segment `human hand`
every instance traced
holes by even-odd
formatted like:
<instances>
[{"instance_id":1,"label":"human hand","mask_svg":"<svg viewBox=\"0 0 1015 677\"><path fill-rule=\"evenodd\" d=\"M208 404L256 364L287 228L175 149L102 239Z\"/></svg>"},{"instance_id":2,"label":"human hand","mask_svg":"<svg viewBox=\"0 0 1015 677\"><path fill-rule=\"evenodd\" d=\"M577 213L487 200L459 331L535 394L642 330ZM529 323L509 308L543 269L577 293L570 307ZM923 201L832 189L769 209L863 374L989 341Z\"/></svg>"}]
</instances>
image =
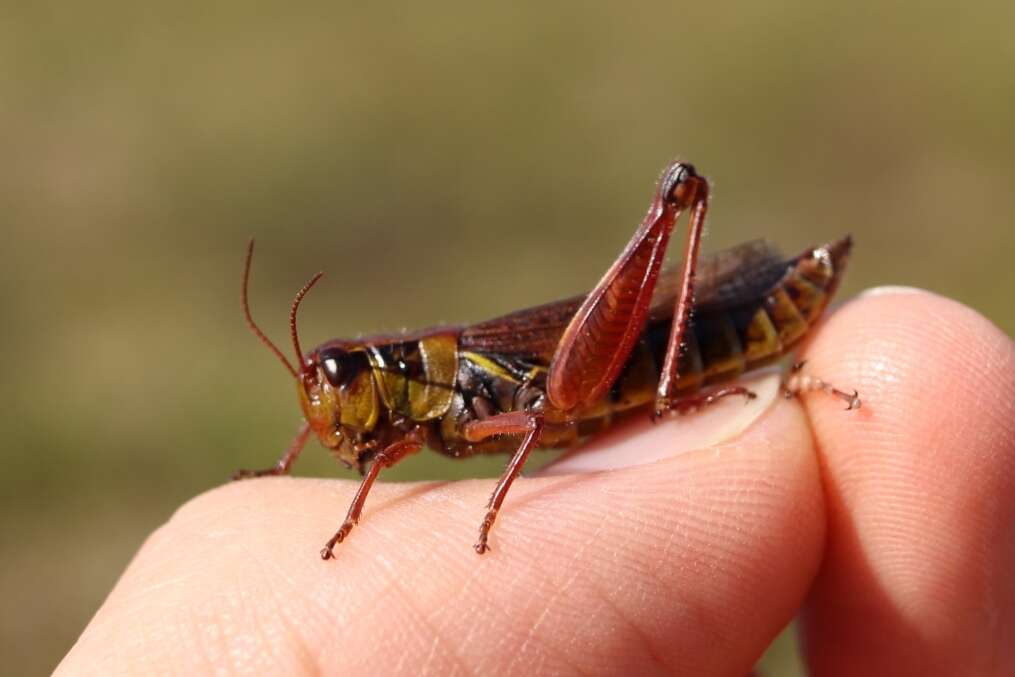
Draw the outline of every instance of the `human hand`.
<instances>
[{"instance_id":1,"label":"human hand","mask_svg":"<svg viewBox=\"0 0 1015 677\"><path fill-rule=\"evenodd\" d=\"M862 395L863 409L845 413L841 402L818 392L783 401L771 382L757 385L760 398L746 407L733 397L708 411L652 426L646 420L618 430L538 476L516 482L491 536L492 552L479 558L471 547L493 481L376 485L360 523L329 563L317 557L321 544L339 524L357 486L351 481L269 478L228 484L192 500L150 537L57 671L69 673L268 673L385 674L523 673L746 674L789 619L800 613L806 659L814 674L1012 674L1015 662L1015 344L975 312L939 296L893 291L860 297L831 316L803 353L809 372Z\"/></svg>"}]
</instances>

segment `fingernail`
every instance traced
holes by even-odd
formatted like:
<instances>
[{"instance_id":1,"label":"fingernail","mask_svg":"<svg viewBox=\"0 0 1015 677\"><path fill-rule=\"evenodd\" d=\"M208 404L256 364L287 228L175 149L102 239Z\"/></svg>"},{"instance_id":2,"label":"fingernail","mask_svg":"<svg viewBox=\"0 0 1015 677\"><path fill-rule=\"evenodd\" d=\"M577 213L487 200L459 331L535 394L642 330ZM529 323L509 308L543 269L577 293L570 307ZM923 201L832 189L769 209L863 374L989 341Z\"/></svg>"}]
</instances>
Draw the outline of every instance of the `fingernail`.
<instances>
[{"instance_id":1,"label":"fingernail","mask_svg":"<svg viewBox=\"0 0 1015 677\"><path fill-rule=\"evenodd\" d=\"M919 288L909 286L897 285L886 285L868 289L862 292L859 297L871 297L891 295L922 294L927 294L927 291Z\"/></svg>"},{"instance_id":2,"label":"fingernail","mask_svg":"<svg viewBox=\"0 0 1015 677\"><path fill-rule=\"evenodd\" d=\"M676 416L653 424L647 413L642 416L634 414L634 420L625 421L541 470L539 475L553 475L594 472L645 464L691 451L711 447L736 438L764 413L780 395L781 373L767 373L751 379L743 380L742 384L758 396L750 401L739 395L729 396L696 412Z\"/></svg>"}]
</instances>

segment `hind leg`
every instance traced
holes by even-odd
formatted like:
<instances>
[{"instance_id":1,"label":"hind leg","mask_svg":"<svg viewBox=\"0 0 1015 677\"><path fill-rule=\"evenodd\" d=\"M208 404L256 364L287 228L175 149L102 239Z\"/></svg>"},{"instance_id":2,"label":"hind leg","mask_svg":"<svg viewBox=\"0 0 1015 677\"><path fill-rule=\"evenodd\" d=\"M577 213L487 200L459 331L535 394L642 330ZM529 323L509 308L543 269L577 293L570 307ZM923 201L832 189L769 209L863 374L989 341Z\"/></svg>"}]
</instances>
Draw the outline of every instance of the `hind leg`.
<instances>
[{"instance_id":1,"label":"hind leg","mask_svg":"<svg viewBox=\"0 0 1015 677\"><path fill-rule=\"evenodd\" d=\"M803 372L805 360L794 364L788 377L782 387L783 394L789 399L797 396L802 393L814 391L821 391L841 399L847 403L846 410L858 409L863 405L857 391L846 392L823 380Z\"/></svg>"}]
</instances>

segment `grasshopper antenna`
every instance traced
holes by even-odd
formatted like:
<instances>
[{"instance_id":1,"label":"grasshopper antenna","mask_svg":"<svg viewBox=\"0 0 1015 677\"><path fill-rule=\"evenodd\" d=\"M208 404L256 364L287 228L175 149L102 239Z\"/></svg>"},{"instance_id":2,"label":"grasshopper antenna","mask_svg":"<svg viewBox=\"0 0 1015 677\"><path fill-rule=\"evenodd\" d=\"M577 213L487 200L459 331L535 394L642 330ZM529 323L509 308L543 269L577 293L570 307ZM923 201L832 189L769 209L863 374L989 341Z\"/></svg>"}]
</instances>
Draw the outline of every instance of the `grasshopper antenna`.
<instances>
[{"instance_id":1,"label":"grasshopper antenna","mask_svg":"<svg viewBox=\"0 0 1015 677\"><path fill-rule=\"evenodd\" d=\"M318 281L324 275L322 270L313 276L297 293L295 297L291 308L289 317L291 334L292 339L297 358L301 366L303 365L303 354L300 345L298 336L296 319L298 309L304 297L307 293Z\"/></svg>"},{"instance_id":2,"label":"grasshopper antenna","mask_svg":"<svg viewBox=\"0 0 1015 677\"><path fill-rule=\"evenodd\" d=\"M250 272L255 241L252 237L248 245L246 256L241 293L242 305L247 325L259 340L275 354L294 378L299 378L298 374L289 361L271 340L265 335L252 318L248 300L248 289ZM295 341L295 310L298 305L302 295L310 285L301 290L301 295L298 295L291 314L291 325L293 329L293 336Z\"/></svg>"}]
</instances>

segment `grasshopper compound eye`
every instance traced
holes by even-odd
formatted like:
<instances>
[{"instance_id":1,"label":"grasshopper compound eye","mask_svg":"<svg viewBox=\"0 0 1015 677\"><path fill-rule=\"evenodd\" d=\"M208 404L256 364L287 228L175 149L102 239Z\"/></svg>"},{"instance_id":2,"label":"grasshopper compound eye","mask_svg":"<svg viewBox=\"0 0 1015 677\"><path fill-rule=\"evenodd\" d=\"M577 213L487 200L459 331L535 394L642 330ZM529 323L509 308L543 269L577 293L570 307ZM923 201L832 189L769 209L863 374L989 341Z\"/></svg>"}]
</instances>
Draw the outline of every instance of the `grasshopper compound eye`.
<instances>
[{"instance_id":1,"label":"grasshopper compound eye","mask_svg":"<svg viewBox=\"0 0 1015 677\"><path fill-rule=\"evenodd\" d=\"M328 381L333 387L337 388L348 382L359 371L358 367L365 367L365 364L357 364L357 360L348 352L339 348L326 348L320 351L319 358L321 368Z\"/></svg>"},{"instance_id":2,"label":"grasshopper compound eye","mask_svg":"<svg viewBox=\"0 0 1015 677\"><path fill-rule=\"evenodd\" d=\"M322 356L321 361L322 368L326 377L331 384L336 387L340 384L342 372L341 364L337 357L326 357Z\"/></svg>"}]
</instances>

